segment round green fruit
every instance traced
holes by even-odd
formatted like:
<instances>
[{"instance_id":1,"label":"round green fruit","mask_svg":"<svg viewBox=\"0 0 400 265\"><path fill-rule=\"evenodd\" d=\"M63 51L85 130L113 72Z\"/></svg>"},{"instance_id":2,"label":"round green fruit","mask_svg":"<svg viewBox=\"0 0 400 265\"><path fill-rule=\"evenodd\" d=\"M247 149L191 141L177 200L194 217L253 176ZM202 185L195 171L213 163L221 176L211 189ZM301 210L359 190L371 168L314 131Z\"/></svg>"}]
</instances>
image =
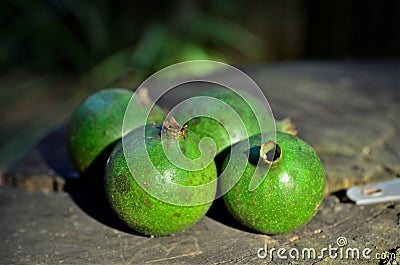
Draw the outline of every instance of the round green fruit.
<instances>
[{"instance_id":1,"label":"round green fruit","mask_svg":"<svg viewBox=\"0 0 400 265\"><path fill-rule=\"evenodd\" d=\"M82 102L74 111L69 122L67 130L67 142L70 155L73 163L78 171L82 173L90 169L94 169L98 167L104 168L104 163L115 142L122 137L122 127L125 111L133 95L132 91L126 89L116 88L112 88L99 91L91 95ZM148 97L146 91L142 91L137 98L136 102L130 104L136 104L135 109L136 116L146 117L147 113L147 107L153 105ZM164 119L164 113L159 107L155 105L148 118L148 123L161 123ZM142 119L132 119L128 121L127 128L133 129L144 124L140 124Z\"/></svg>"},{"instance_id":2,"label":"round green fruit","mask_svg":"<svg viewBox=\"0 0 400 265\"><path fill-rule=\"evenodd\" d=\"M114 148L107 163L105 175L105 188L108 200L112 208L119 218L130 227L139 232L146 235L162 236L180 232L190 227L202 218L208 210L216 193L217 183L217 176L215 164L211 156L208 164L203 164L201 169L193 171L178 166L166 154L164 148L178 148L186 158L195 161L203 154L199 149L199 139L194 133L167 122L163 126L153 125L147 125L136 129L127 134ZM175 185L193 188L191 191L182 193ZM198 190L199 185L210 184L204 193ZM168 202L161 197L166 194L174 200L174 204Z\"/></svg>"},{"instance_id":3,"label":"round green fruit","mask_svg":"<svg viewBox=\"0 0 400 265\"><path fill-rule=\"evenodd\" d=\"M237 91L241 94L239 94L233 90L221 87L216 87L202 92L194 96L209 97L217 100L221 103L214 101L206 100L184 105L173 114L179 123L185 123L188 129L196 133L200 138L209 137L213 139L217 148L216 153L219 154L225 149L236 143L249 137L262 132L275 131L275 125L272 114L268 106L259 99L252 95L243 91ZM296 135L293 123L288 119L276 123L276 128ZM236 114L232 113L232 110L236 112ZM223 105L226 103L229 107Z\"/></svg>"},{"instance_id":4,"label":"round green fruit","mask_svg":"<svg viewBox=\"0 0 400 265\"><path fill-rule=\"evenodd\" d=\"M225 203L228 209L239 222L251 229L266 234L277 234L290 232L305 224L315 215L323 199L325 186L325 179L323 167L319 158L314 150L305 142L299 138L285 133L277 132L275 141L272 134L255 135L249 139L250 149L247 141L240 142L232 148L231 152L236 152L235 161L228 162L230 158L235 156L228 155L223 165L228 177L221 179L221 185L223 190L233 186L223 197ZM263 180L254 190L249 190L250 184L257 169ZM246 163L245 169L241 176L234 176L238 174L237 165ZM240 178L236 185L231 181ZM266 139L272 140L262 143Z\"/></svg>"}]
</instances>

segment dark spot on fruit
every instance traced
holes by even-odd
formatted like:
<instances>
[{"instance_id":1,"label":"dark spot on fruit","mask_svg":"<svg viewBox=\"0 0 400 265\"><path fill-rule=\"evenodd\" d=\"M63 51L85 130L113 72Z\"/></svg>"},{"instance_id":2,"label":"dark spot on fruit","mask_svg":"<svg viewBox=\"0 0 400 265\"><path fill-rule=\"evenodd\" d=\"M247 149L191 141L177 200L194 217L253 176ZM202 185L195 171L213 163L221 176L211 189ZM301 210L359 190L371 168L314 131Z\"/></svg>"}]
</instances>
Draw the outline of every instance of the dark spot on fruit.
<instances>
[{"instance_id":1,"label":"dark spot on fruit","mask_svg":"<svg viewBox=\"0 0 400 265\"><path fill-rule=\"evenodd\" d=\"M114 184L113 182L114 187L118 187L118 192L122 194L126 194L130 192L130 186L129 181L125 175L117 175L114 180Z\"/></svg>"},{"instance_id":2,"label":"dark spot on fruit","mask_svg":"<svg viewBox=\"0 0 400 265\"><path fill-rule=\"evenodd\" d=\"M173 218L174 217L180 218L181 217L181 213L177 212L173 214Z\"/></svg>"},{"instance_id":3,"label":"dark spot on fruit","mask_svg":"<svg viewBox=\"0 0 400 265\"><path fill-rule=\"evenodd\" d=\"M153 205L153 204L150 200L150 199L146 197L142 197L142 201L141 199L143 205L147 207L147 208L151 208Z\"/></svg>"}]
</instances>

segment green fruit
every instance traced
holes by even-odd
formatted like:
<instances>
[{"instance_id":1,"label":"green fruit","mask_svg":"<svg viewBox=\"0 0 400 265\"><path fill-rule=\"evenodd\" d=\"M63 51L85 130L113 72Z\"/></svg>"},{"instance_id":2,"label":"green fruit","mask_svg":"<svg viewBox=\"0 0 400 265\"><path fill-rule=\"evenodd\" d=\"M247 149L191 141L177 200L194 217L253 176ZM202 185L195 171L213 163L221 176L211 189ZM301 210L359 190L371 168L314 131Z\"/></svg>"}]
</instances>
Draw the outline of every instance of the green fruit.
<instances>
[{"instance_id":1,"label":"green fruit","mask_svg":"<svg viewBox=\"0 0 400 265\"><path fill-rule=\"evenodd\" d=\"M321 162L316 153L309 145L299 138L285 133L276 132L276 142L268 141L264 144L260 143L268 138L273 139L273 134L263 134L263 140L261 140L261 135L255 135L249 139L250 149L246 141L242 141L233 147L232 152L236 152L235 160L228 166L229 158L234 156L228 155L223 165L228 177L221 179L221 188L226 190L233 186L231 190L225 194L223 198L228 209L237 220L244 225L256 231L267 234L278 234L292 231L309 221L315 214L323 199L325 184L324 171ZM257 164L261 177L265 177L259 186L251 191L249 189ZM245 170L241 176L237 176L240 172L237 165L245 163ZM231 181L240 178L236 185Z\"/></svg>"},{"instance_id":2,"label":"green fruit","mask_svg":"<svg viewBox=\"0 0 400 265\"><path fill-rule=\"evenodd\" d=\"M217 176L215 163L210 155L209 164L203 164L204 168L194 171L186 169L176 165L168 159L163 147L171 149L176 147L182 152L184 156L192 161L204 154L199 149L199 139L193 132L187 131L181 127L168 126L168 121L163 127L156 125L149 125L135 129L123 137L123 142L119 142L113 150L106 166L105 181L105 188L108 200L112 208L119 218L130 227L143 234L159 236L168 235L187 229L203 217L209 208L215 195L217 186ZM173 184L177 184L187 187L192 187L196 189L185 193L180 192ZM210 183L205 192L198 191L195 186ZM160 197L165 194L174 200L174 204L167 202Z\"/></svg>"},{"instance_id":3,"label":"green fruit","mask_svg":"<svg viewBox=\"0 0 400 265\"><path fill-rule=\"evenodd\" d=\"M198 102L198 104L188 104L183 106L173 114L179 123L185 123L188 129L196 133L200 138L209 137L213 139L216 145L217 149L216 153L218 154L225 149L238 142L261 132L274 131L274 122L268 106L254 96L240 90L240 94L247 98L245 99L234 91L226 88L219 87L207 90L196 95L201 96L211 97L229 105L239 116L233 115L229 108L223 108L223 106L212 102ZM288 118L281 122L277 122L276 126L278 130L283 130L295 134L294 126ZM207 113L208 117L198 115Z\"/></svg>"},{"instance_id":4,"label":"green fruit","mask_svg":"<svg viewBox=\"0 0 400 265\"><path fill-rule=\"evenodd\" d=\"M86 98L75 110L72 115L68 125L67 136L67 140L70 156L77 170L82 173L88 170L89 168L104 167L96 164L103 163L103 159L108 157L109 152L116 140L120 139L122 135L122 127L125 111L133 95L132 91L125 89L113 88L99 91ZM136 104L135 109L137 117L146 117L147 113L145 106L150 106L152 104L145 91L140 93L137 101L130 104ZM164 119L164 115L162 111L158 106L154 106L148 119L148 123L161 123ZM141 119L132 119L128 121L127 128L133 129L141 125ZM99 163L94 162L100 160Z\"/></svg>"}]
</instances>

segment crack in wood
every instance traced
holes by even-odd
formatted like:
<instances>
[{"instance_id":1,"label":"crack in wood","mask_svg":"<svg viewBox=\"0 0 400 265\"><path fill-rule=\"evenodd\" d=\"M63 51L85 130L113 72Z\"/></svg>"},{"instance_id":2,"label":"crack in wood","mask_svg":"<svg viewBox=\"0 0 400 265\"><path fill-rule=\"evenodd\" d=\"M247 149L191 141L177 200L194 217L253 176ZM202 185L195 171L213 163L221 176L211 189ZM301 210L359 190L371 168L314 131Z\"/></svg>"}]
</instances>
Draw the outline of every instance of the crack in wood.
<instances>
[{"instance_id":1,"label":"crack in wood","mask_svg":"<svg viewBox=\"0 0 400 265\"><path fill-rule=\"evenodd\" d=\"M344 232L344 234L347 234L369 223L380 216L387 210L387 205L389 204L384 204L386 208L380 209L380 211L369 218L366 219L365 222L364 222L360 224L355 227L351 228Z\"/></svg>"},{"instance_id":2,"label":"crack in wood","mask_svg":"<svg viewBox=\"0 0 400 265\"><path fill-rule=\"evenodd\" d=\"M305 234L302 236L297 236L297 238L292 238L282 244L284 246L288 246L292 243L299 241L304 238L315 238L317 234L319 234L322 232L328 232L332 229L344 223L353 218L354 217L349 217L333 224L326 226L323 227L319 229L315 230L311 233ZM320 232L318 233L314 232L316 231Z\"/></svg>"},{"instance_id":3,"label":"crack in wood","mask_svg":"<svg viewBox=\"0 0 400 265\"><path fill-rule=\"evenodd\" d=\"M373 152L378 150L382 148L385 144L395 133L395 129L391 127L392 128L388 128L382 135L382 136L373 141L364 147L361 152L359 156L361 159L362 160L369 157L372 153Z\"/></svg>"},{"instance_id":4,"label":"crack in wood","mask_svg":"<svg viewBox=\"0 0 400 265\"><path fill-rule=\"evenodd\" d=\"M148 264L157 262L168 261L175 259L191 256L195 256L199 255L203 253L200 249L199 251L196 251L179 255L171 257L168 257L157 259L147 261L144 263Z\"/></svg>"},{"instance_id":5,"label":"crack in wood","mask_svg":"<svg viewBox=\"0 0 400 265\"><path fill-rule=\"evenodd\" d=\"M256 255L256 253L252 254L244 255L243 256L231 259L219 261L214 263L210 263L210 265L218 265L223 264L230 263L234 262L235 263L241 259L249 258Z\"/></svg>"}]
</instances>

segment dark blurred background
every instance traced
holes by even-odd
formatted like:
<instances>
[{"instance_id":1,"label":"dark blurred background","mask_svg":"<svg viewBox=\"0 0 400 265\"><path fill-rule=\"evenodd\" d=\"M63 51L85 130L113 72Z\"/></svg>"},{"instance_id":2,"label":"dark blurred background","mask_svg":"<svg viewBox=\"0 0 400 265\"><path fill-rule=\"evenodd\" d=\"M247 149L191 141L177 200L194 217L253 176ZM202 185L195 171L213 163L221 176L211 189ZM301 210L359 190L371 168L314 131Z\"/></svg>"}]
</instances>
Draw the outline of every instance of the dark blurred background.
<instances>
[{"instance_id":1,"label":"dark blurred background","mask_svg":"<svg viewBox=\"0 0 400 265\"><path fill-rule=\"evenodd\" d=\"M2 0L0 4L0 118L0 169L7 166L45 132L67 121L74 107L84 98L95 91L107 87L115 86L133 88L155 71L171 64L186 60L199 59L219 60L237 66L242 66L284 61L311 60L397 60L400 54L400 0L373 1L265 0L244 1L212 0L131 1L126 3L108 0L91 1L73 0Z\"/></svg>"}]
</instances>

